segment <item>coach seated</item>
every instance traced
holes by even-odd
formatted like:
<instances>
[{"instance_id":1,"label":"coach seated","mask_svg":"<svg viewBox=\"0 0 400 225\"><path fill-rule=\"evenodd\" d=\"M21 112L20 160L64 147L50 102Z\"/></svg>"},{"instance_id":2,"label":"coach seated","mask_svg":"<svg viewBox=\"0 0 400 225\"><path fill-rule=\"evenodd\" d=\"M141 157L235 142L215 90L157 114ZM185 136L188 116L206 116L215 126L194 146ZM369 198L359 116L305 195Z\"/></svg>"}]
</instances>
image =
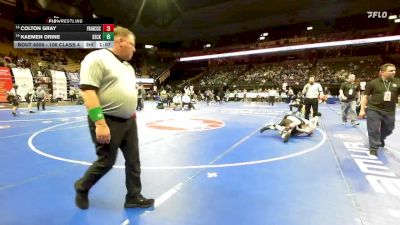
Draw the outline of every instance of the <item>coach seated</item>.
<instances>
[{"instance_id":1,"label":"coach seated","mask_svg":"<svg viewBox=\"0 0 400 225\"><path fill-rule=\"evenodd\" d=\"M166 103L168 107L169 105L170 107L170 103L168 94L166 90L164 88L160 93L160 100L163 104Z\"/></svg>"},{"instance_id":2,"label":"coach seated","mask_svg":"<svg viewBox=\"0 0 400 225\"><path fill-rule=\"evenodd\" d=\"M172 104L173 110L179 111L177 110L182 110L182 97L180 92L177 92L175 96L173 97Z\"/></svg>"},{"instance_id":3,"label":"coach seated","mask_svg":"<svg viewBox=\"0 0 400 225\"><path fill-rule=\"evenodd\" d=\"M189 110L194 109L195 109L190 97L186 92L182 98L182 106L183 108L186 104L187 105Z\"/></svg>"}]
</instances>

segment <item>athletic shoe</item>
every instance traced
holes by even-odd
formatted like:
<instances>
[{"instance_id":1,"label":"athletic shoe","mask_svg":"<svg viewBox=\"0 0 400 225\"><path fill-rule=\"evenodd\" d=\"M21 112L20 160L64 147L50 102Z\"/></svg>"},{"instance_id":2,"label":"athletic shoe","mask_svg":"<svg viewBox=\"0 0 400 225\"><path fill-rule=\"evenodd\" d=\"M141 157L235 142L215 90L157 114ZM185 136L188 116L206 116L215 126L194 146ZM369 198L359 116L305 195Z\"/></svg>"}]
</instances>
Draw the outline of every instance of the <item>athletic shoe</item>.
<instances>
[{"instance_id":1,"label":"athletic shoe","mask_svg":"<svg viewBox=\"0 0 400 225\"><path fill-rule=\"evenodd\" d=\"M283 131L281 136L283 140L283 142L287 142L289 140L290 134L289 132L285 131Z\"/></svg>"},{"instance_id":2,"label":"athletic shoe","mask_svg":"<svg viewBox=\"0 0 400 225\"><path fill-rule=\"evenodd\" d=\"M275 126L272 124L268 124L270 125L267 125L260 129L260 133L262 133L267 130L275 129Z\"/></svg>"},{"instance_id":3,"label":"athletic shoe","mask_svg":"<svg viewBox=\"0 0 400 225\"><path fill-rule=\"evenodd\" d=\"M128 200L126 200L124 204L124 208L148 208L153 206L154 204L154 199L148 199L144 197L141 195L139 195L136 199Z\"/></svg>"},{"instance_id":4,"label":"athletic shoe","mask_svg":"<svg viewBox=\"0 0 400 225\"><path fill-rule=\"evenodd\" d=\"M88 191L82 191L78 190L77 183L76 181L74 184L74 186L76 193L75 202L76 206L80 208L81 209L88 209L89 205L88 195Z\"/></svg>"},{"instance_id":5,"label":"athletic shoe","mask_svg":"<svg viewBox=\"0 0 400 225\"><path fill-rule=\"evenodd\" d=\"M377 156L377 149L373 148L370 148L369 153L371 155Z\"/></svg>"},{"instance_id":6,"label":"athletic shoe","mask_svg":"<svg viewBox=\"0 0 400 225\"><path fill-rule=\"evenodd\" d=\"M269 126L266 126L260 129L260 133L262 133L266 130L269 130L270 129Z\"/></svg>"}]
</instances>

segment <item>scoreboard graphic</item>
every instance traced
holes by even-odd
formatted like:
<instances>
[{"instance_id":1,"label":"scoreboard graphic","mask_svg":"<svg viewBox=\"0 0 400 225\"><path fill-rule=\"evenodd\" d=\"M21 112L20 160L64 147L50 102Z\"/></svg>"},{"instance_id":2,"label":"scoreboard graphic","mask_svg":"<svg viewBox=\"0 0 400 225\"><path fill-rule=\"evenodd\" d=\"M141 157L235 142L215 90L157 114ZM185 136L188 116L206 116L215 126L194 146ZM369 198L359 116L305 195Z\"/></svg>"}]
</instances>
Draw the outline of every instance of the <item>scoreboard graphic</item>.
<instances>
[{"instance_id":1,"label":"scoreboard graphic","mask_svg":"<svg viewBox=\"0 0 400 225\"><path fill-rule=\"evenodd\" d=\"M112 18L63 19L61 18L48 18L41 21L37 20L18 19L15 21L14 44L14 48L31 48L42 49L46 48L71 49L89 49L110 48L114 46L114 19Z\"/></svg>"}]
</instances>

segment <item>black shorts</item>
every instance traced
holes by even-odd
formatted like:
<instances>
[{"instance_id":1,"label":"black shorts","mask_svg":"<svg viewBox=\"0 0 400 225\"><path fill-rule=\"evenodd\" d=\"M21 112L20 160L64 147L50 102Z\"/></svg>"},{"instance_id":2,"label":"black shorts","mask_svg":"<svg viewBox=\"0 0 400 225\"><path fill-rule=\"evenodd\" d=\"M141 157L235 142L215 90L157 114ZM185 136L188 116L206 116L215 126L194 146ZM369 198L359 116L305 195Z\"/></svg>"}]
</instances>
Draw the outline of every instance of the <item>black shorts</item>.
<instances>
[{"instance_id":1,"label":"black shorts","mask_svg":"<svg viewBox=\"0 0 400 225\"><path fill-rule=\"evenodd\" d=\"M12 105L14 106L18 106L19 104L18 99L17 98L13 98L12 101Z\"/></svg>"},{"instance_id":2,"label":"black shorts","mask_svg":"<svg viewBox=\"0 0 400 225\"><path fill-rule=\"evenodd\" d=\"M293 122L292 120L288 119L284 118L286 119L284 119L278 124L281 126L287 127L288 126Z\"/></svg>"}]
</instances>

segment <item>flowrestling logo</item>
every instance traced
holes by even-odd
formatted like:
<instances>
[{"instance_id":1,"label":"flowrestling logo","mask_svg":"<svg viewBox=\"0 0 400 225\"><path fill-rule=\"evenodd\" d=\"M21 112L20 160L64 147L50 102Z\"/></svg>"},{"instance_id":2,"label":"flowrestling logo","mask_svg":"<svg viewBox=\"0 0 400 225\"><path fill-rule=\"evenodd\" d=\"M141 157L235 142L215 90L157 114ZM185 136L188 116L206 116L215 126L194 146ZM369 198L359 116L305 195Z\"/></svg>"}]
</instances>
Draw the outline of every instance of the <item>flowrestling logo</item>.
<instances>
[{"instance_id":1,"label":"flowrestling logo","mask_svg":"<svg viewBox=\"0 0 400 225\"><path fill-rule=\"evenodd\" d=\"M400 14L395 13L391 12L383 11L367 11L367 18L387 19L391 20L395 20L396 23L399 18L400 18Z\"/></svg>"},{"instance_id":2,"label":"flowrestling logo","mask_svg":"<svg viewBox=\"0 0 400 225\"><path fill-rule=\"evenodd\" d=\"M388 12L386 11L367 11L368 18L383 18L383 19L388 17Z\"/></svg>"}]
</instances>

